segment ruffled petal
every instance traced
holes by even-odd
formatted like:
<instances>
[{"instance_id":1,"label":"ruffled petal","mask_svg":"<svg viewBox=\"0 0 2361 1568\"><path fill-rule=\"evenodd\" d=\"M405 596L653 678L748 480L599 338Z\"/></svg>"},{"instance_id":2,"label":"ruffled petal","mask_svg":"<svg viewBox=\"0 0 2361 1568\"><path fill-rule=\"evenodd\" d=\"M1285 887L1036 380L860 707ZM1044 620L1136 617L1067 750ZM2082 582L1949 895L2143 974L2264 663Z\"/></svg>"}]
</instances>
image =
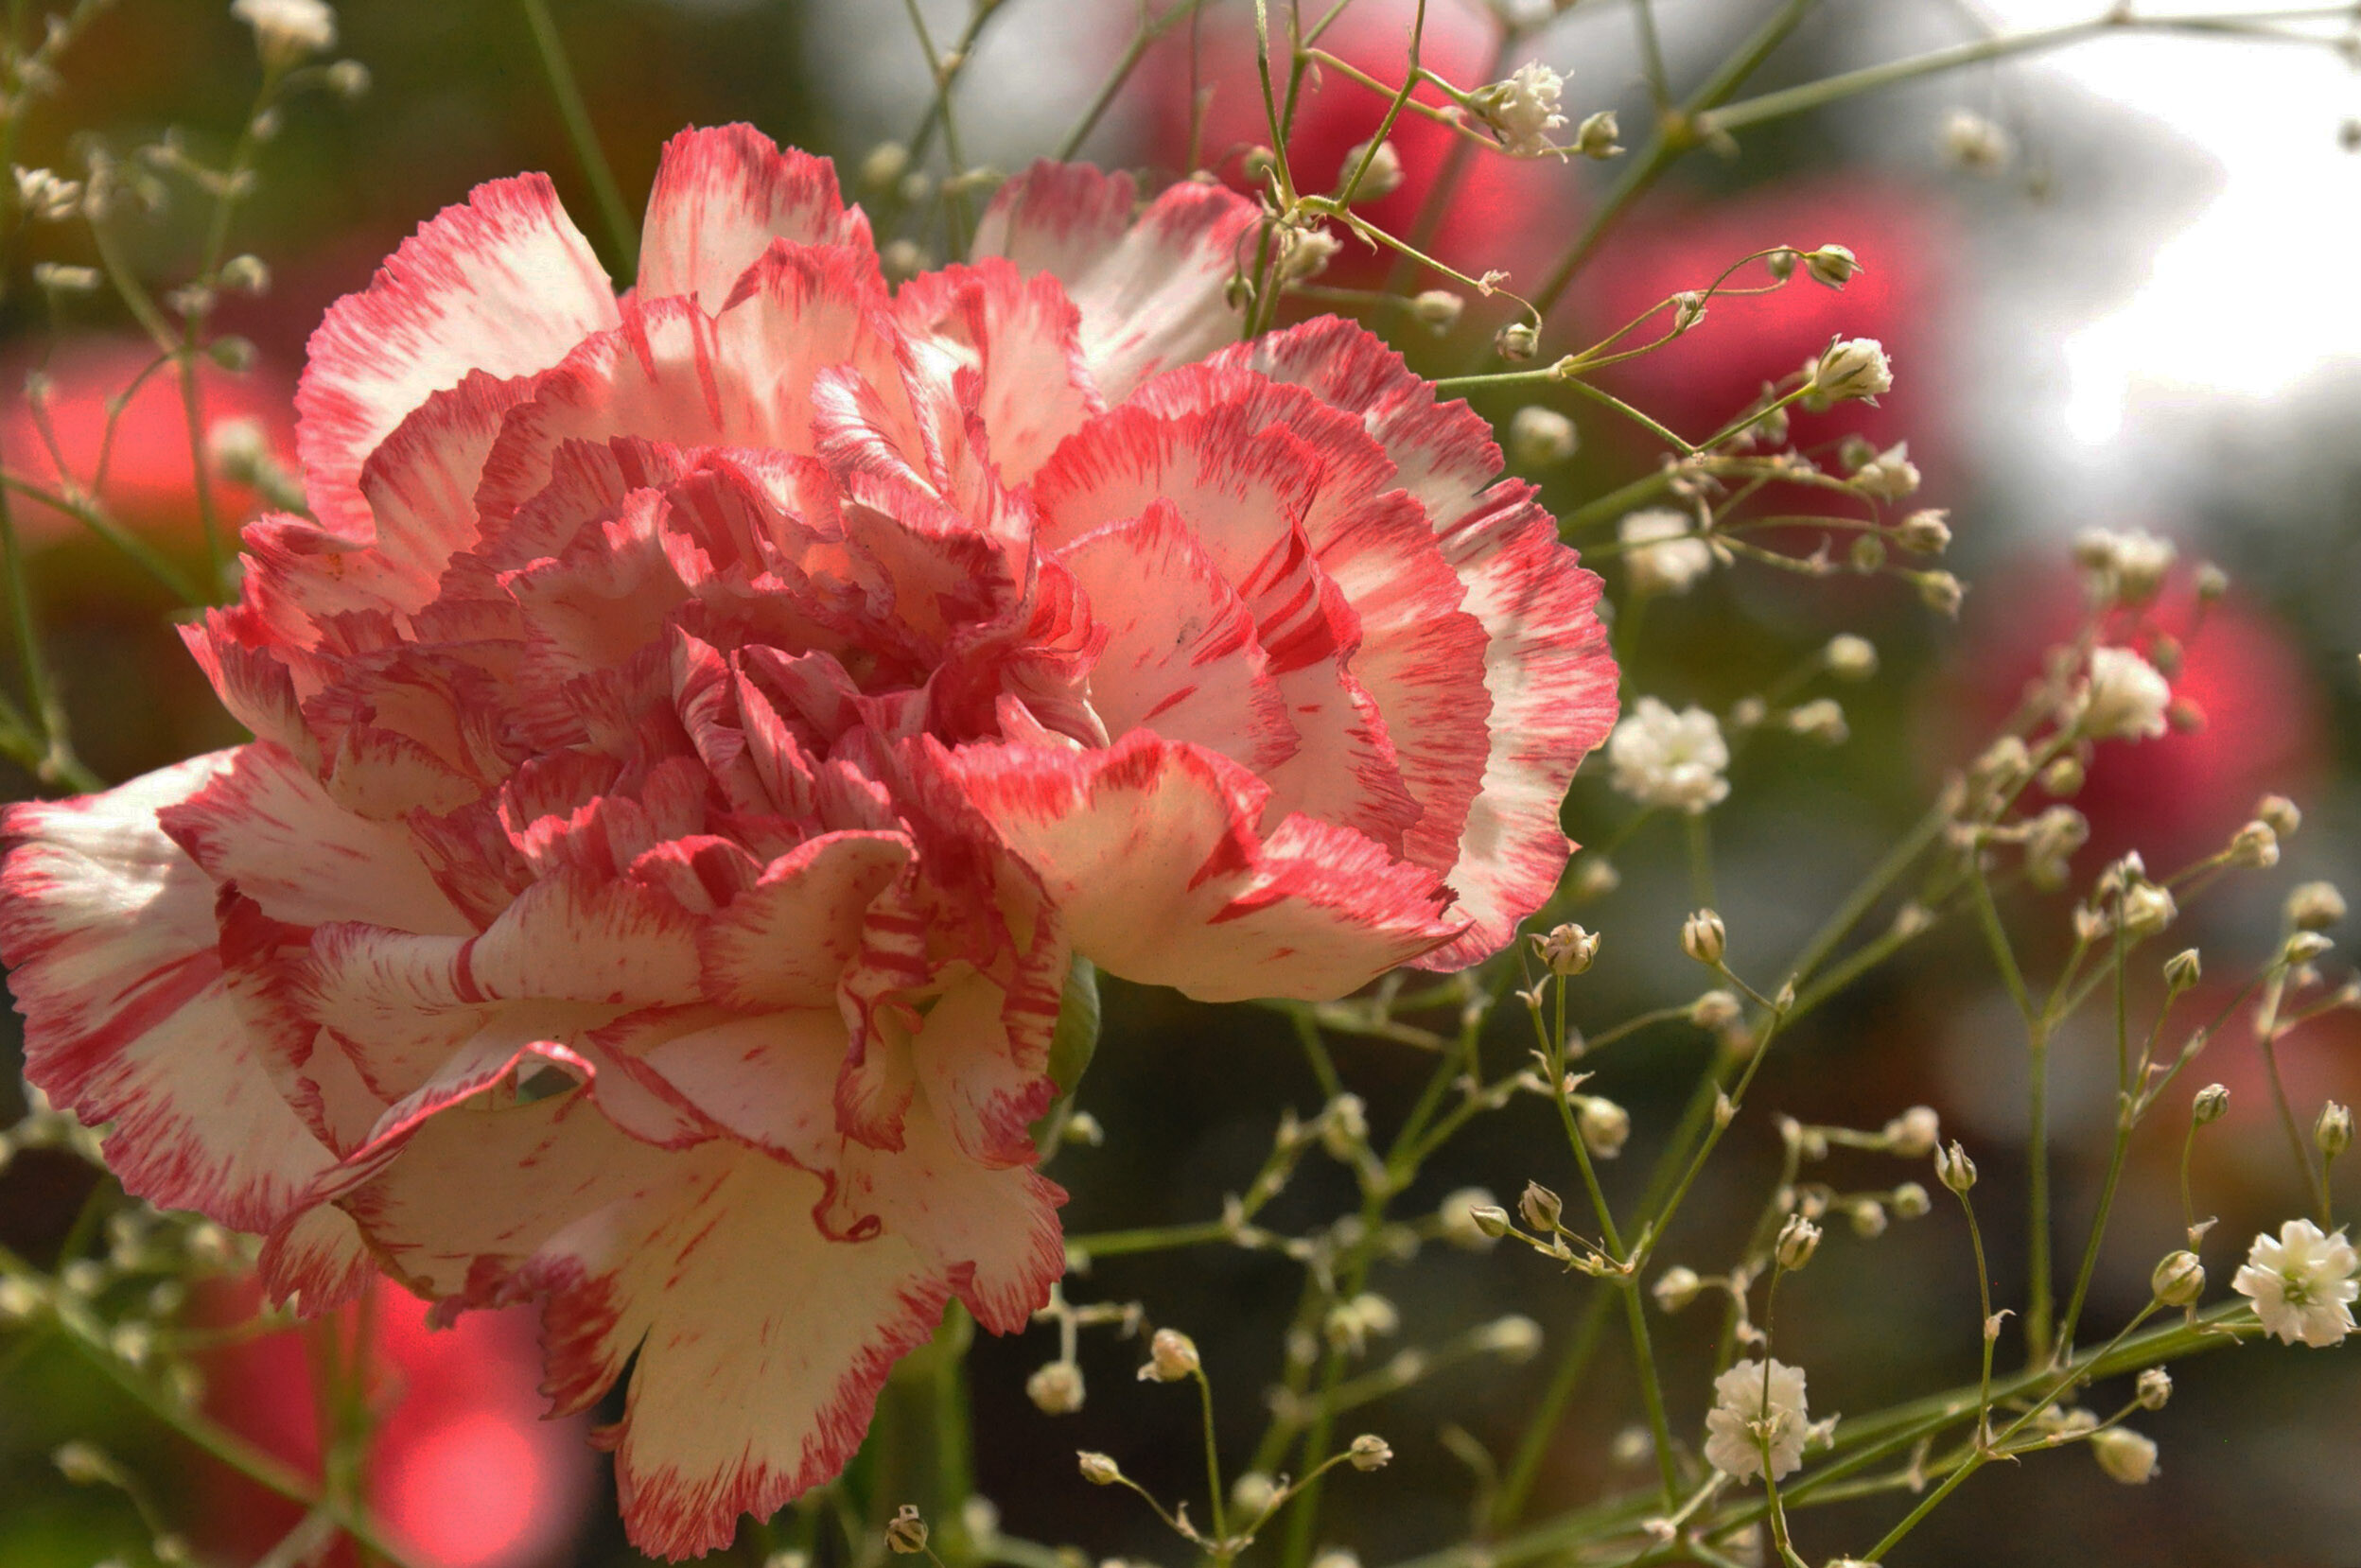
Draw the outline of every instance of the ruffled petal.
<instances>
[{"instance_id":1,"label":"ruffled petal","mask_svg":"<svg viewBox=\"0 0 2361 1568\"><path fill-rule=\"evenodd\" d=\"M831 160L783 148L748 124L684 130L667 144L654 183L642 230L637 292L644 300L677 294L693 298L708 314L720 311L744 273L776 239L871 250L868 223L858 209L845 209Z\"/></svg>"},{"instance_id":2,"label":"ruffled petal","mask_svg":"<svg viewBox=\"0 0 2361 1568\"><path fill-rule=\"evenodd\" d=\"M359 484L364 463L382 440L434 392L458 385L471 371L502 377L529 375L553 367L588 335L615 326L618 317L612 287L544 175L527 175L485 183L426 224L385 263L367 288L332 305L307 345L307 364L297 393L298 444L311 510L326 529L359 539L370 537L373 517Z\"/></svg>"},{"instance_id":3,"label":"ruffled petal","mask_svg":"<svg viewBox=\"0 0 2361 1568\"><path fill-rule=\"evenodd\" d=\"M268 1229L332 1157L278 1092L265 1043L251 1037L223 978L212 880L161 828L156 812L187 800L234 765L238 754L226 751L176 765L103 793L66 802L19 804L1 816L0 948L26 1026L26 1076L87 1124L115 1123L106 1144L107 1160L129 1191L166 1207L195 1209L236 1228Z\"/></svg>"},{"instance_id":4,"label":"ruffled petal","mask_svg":"<svg viewBox=\"0 0 2361 1568\"><path fill-rule=\"evenodd\" d=\"M974 406L1002 482L1012 486L1029 479L1066 436L1105 409L1080 344L1080 314L1056 278L1043 272L1025 280L1008 261L991 256L971 267L953 266L912 279L896 294L895 311L912 332L951 348L958 363L976 374Z\"/></svg>"},{"instance_id":5,"label":"ruffled petal","mask_svg":"<svg viewBox=\"0 0 2361 1568\"><path fill-rule=\"evenodd\" d=\"M766 867L756 886L741 895L699 934L705 984L709 996L725 1005L753 1009L830 1005L840 972L859 950L864 915L872 899L898 877L912 855L907 839L890 833L841 832L816 837Z\"/></svg>"},{"instance_id":6,"label":"ruffled petal","mask_svg":"<svg viewBox=\"0 0 2361 1568\"><path fill-rule=\"evenodd\" d=\"M1240 314L1229 302L1229 285L1241 267L1241 247L1258 219L1251 202L1219 186L1183 182L1169 187L1132 220L1135 188L1128 175L1110 175L1085 166L1041 162L1002 186L979 224L973 254L1006 257L1026 274L1046 271L1059 279L1081 314L1081 348L1101 393L1113 404L1159 370L1201 358L1237 337Z\"/></svg>"},{"instance_id":7,"label":"ruffled petal","mask_svg":"<svg viewBox=\"0 0 2361 1568\"><path fill-rule=\"evenodd\" d=\"M1383 847L1349 828L1289 816L1265 841L1255 833L1268 793L1253 777L1215 754L1136 732L1102 753L1078 753L1043 747L971 746L947 754L943 765L1006 846L1039 877L1083 955L1126 979L1173 986L1206 1001L1228 1001L1265 996L1330 1000L1460 934L1466 923L1445 914L1450 896L1433 871L1390 857Z\"/></svg>"}]
</instances>

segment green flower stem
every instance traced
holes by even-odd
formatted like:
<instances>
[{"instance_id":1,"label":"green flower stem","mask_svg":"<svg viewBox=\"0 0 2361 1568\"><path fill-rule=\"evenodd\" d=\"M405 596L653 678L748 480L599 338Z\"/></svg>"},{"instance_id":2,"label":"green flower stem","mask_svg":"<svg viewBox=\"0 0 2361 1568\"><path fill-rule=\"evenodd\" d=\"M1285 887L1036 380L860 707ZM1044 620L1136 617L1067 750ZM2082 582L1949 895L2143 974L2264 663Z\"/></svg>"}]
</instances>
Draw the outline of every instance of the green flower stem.
<instances>
[{"instance_id":1,"label":"green flower stem","mask_svg":"<svg viewBox=\"0 0 2361 1568\"><path fill-rule=\"evenodd\" d=\"M546 0L519 0L562 119L598 206L619 265L619 275L628 278L637 272L638 235L612 169L600 143Z\"/></svg>"},{"instance_id":2,"label":"green flower stem","mask_svg":"<svg viewBox=\"0 0 2361 1568\"><path fill-rule=\"evenodd\" d=\"M1153 44L1180 20L1196 12L1205 0L1179 0L1153 18L1145 18L1086 111L1061 141L1052 157L1060 162L1072 162Z\"/></svg>"},{"instance_id":3,"label":"green flower stem","mask_svg":"<svg viewBox=\"0 0 2361 1568\"><path fill-rule=\"evenodd\" d=\"M12 472L0 471L0 488L19 494L71 516L149 574L186 607L205 605L207 599L188 577L166 557L112 517L95 499L81 502L30 481Z\"/></svg>"}]
</instances>

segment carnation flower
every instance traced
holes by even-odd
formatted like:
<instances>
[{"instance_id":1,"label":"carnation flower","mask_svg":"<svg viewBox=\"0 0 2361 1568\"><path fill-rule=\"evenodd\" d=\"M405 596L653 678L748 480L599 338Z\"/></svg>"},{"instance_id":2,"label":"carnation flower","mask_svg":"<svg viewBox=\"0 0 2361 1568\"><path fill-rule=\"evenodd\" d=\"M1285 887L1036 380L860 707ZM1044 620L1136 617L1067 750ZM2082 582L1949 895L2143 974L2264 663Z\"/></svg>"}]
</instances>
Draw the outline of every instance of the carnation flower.
<instances>
[{"instance_id":1,"label":"carnation flower","mask_svg":"<svg viewBox=\"0 0 2361 1568\"><path fill-rule=\"evenodd\" d=\"M1715 716L1694 706L1676 713L1655 697L1640 697L1632 712L1616 724L1606 747L1613 787L1645 806L1700 812L1726 798L1730 787L1723 774L1730 757Z\"/></svg>"},{"instance_id":2,"label":"carnation flower","mask_svg":"<svg viewBox=\"0 0 2361 1568\"><path fill-rule=\"evenodd\" d=\"M2100 647L2090 650L2089 675L2082 699L2079 725L2083 733L2093 739L2149 740L2166 734L2171 690L2163 676L2139 653L2121 647Z\"/></svg>"},{"instance_id":3,"label":"carnation flower","mask_svg":"<svg viewBox=\"0 0 2361 1568\"><path fill-rule=\"evenodd\" d=\"M1682 594L1712 568L1711 548L1697 533L1692 516L1670 509L1648 509L1628 514L1618 524L1618 538L1626 547L1626 567L1634 592Z\"/></svg>"},{"instance_id":4,"label":"carnation flower","mask_svg":"<svg viewBox=\"0 0 2361 1568\"><path fill-rule=\"evenodd\" d=\"M2259 1234L2231 1282L2233 1291L2249 1298L2262 1327L2283 1342L2323 1348L2340 1343L2356 1326L2352 1305L2361 1295L2361 1281L2353 1278L2361 1262L2343 1229L2326 1235L2308 1218L2283 1223L2277 1240Z\"/></svg>"},{"instance_id":5,"label":"carnation flower","mask_svg":"<svg viewBox=\"0 0 2361 1568\"><path fill-rule=\"evenodd\" d=\"M1774 1359L1760 1363L1745 1362L1731 1368L1715 1380L1716 1405L1705 1416L1707 1437L1703 1450L1707 1462L1741 1482L1763 1472L1763 1437L1768 1437L1772 1479L1776 1480L1800 1468L1810 1428L1806 1399L1805 1371Z\"/></svg>"},{"instance_id":6,"label":"carnation flower","mask_svg":"<svg viewBox=\"0 0 2361 1568\"><path fill-rule=\"evenodd\" d=\"M0 911L33 1081L88 1123L114 1122L108 1156L131 1192L262 1233L266 1287L315 1314L352 1298L379 1265L451 1315L538 1298L555 1409L584 1411L633 1368L612 1445L629 1533L648 1552L693 1554L838 1472L862 1438L886 1371L958 1298L988 1331L1021 1330L1065 1266L1056 1205L1027 1129L1052 1102L1048 1045L1075 961L1209 999L1338 997L1400 963L1456 969L1498 949L1552 890L1568 852L1556 811L1575 766L1613 721L1616 683L1585 573L1464 404L1446 403L1357 326L1328 319L1243 345L1225 295L1253 208L1218 187L1180 183L1138 212L1129 179L1046 164L1006 184L980 221L975 260L886 289L864 215L842 205L831 167L740 127L683 133L657 173L634 290L619 299L543 177L496 181L426 225L320 327L297 400L311 520L271 515L246 530L241 601L185 631L190 649L254 740L84 799L11 809Z\"/></svg>"}]
</instances>

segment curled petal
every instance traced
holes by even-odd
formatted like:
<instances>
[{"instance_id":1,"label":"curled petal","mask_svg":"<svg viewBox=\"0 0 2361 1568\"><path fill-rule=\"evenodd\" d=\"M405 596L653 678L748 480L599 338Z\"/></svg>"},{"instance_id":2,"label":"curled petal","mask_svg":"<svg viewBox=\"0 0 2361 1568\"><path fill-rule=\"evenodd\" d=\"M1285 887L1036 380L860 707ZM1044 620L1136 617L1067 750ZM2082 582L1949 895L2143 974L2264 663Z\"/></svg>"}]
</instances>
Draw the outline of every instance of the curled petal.
<instances>
[{"instance_id":1,"label":"curled petal","mask_svg":"<svg viewBox=\"0 0 2361 1568\"><path fill-rule=\"evenodd\" d=\"M845 210L831 161L781 148L748 124L685 130L665 146L642 230L638 284L640 298L689 295L710 314L722 308L745 272L776 239L871 250L868 224L858 209Z\"/></svg>"}]
</instances>

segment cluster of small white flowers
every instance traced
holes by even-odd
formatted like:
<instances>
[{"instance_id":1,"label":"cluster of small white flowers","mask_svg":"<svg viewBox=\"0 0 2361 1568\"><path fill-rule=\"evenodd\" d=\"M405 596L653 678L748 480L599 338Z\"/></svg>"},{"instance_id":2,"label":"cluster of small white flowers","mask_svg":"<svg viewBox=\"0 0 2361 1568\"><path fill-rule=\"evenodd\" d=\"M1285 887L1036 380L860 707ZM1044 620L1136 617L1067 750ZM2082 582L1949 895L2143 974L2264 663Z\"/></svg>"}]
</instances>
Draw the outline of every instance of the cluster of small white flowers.
<instances>
[{"instance_id":1,"label":"cluster of small white flowers","mask_svg":"<svg viewBox=\"0 0 2361 1568\"><path fill-rule=\"evenodd\" d=\"M2286 1221L2276 1240L2265 1234L2255 1237L2247 1261L2231 1280L2232 1290L2250 1298L2257 1317L2265 1331L2286 1343L2323 1348L2337 1345L2356 1327L2352 1304L2361 1296L2361 1281L2354 1278L2361 1259L2342 1229L2327 1235L2308 1218Z\"/></svg>"},{"instance_id":2,"label":"cluster of small white flowers","mask_svg":"<svg viewBox=\"0 0 2361 1568\"><path fill-rule=\"evenodd\" d=\"M322 0L232 0L232 15L254 29L258 47L266 59L289 63L332 48L338 36L334 11Z\"/></svg>"},{"instance_id":3,"label":"cluster of small white flowers","mask_svg":"<svg viewBox=\"0 0 2361 1568\"><path fill-rule=\"evenodd\" d=\"M1762 1473L1766 1435L1772 1477L1775 1481L1800 1468L1810 1429L1807 1410L1806 1373L1773 1358L1763 1363L1742 1363L1724 1371L1715 1382L1716 1405L1705 1417L1707 1437L1703 1451L1707 1462L1741 1482Z\"/></svg>"},{"instance_id":4,"label":"cluster of small white flowers","mask_svg":"<svg viewBox=\"0 0 2361 1568\"><path fill-rule=\"evenodd\" d=\"M2156 738L2166 733L2171 692L2164 676L2136 652L2119 647L2098 647L2090 654L2090 672L2080 699L2078 723L2082 733L2095 740Z\"/></svg>"},{"instance_id":5,"label":"cluster of small white flowers","mask_svg":"<svg viewBox=\"0 0 2361 1568\"><path fill-rule=\"evenodd\" d=\"M1677 713L1655 697L1641 697L1612 732L1606 747L1613 787L1645 806L1701 812L1726 798L1730 787L1724 775L1730 757L1718 722L1712 714L1693 706Z\"/></svg>"},{"instance_id":6,"label":"cluster of small white flowers","mask_svg":"<svg viewBox=\"0 0 2361 1568\"><path fill-rule=\"evenodd\" d=\"M2006 131L1985 116L1965 109L1954 109L1948 114L1942 126L1941 144L1946 156L1971 173L1989 174L2004 166L2013 155L2013 142Z\"/></svg>"},{"instance_id":7,"label":"cluster of small white flowers","mask_svg":"<svg viewBox=\"0 0 2361 1568\"><path fill-rule=\"evenodd\" d=\"M1634 592L1682 594L1711 569L1713 562L1710 547L1696 533L1691 516L1671 509L1648 509L1628 514L1619 523L1618 537L1626 548L1624 560Z\"/></svg>"},{"instance_id":8,"label":"cluster of small white flowers","mask_svg":"<svg viewBox=\"0 0 2361 1568\"><path fill-rule=\"evenodd\" d=\"M1549 133L1566 126L1566 117L1559 111L1564 83L1559 73L1534 61L1524 65L1494 89L1487 116L1503 136L1508 152L1529 156L1550 150Z\"/></svg>"}]
</instances>

